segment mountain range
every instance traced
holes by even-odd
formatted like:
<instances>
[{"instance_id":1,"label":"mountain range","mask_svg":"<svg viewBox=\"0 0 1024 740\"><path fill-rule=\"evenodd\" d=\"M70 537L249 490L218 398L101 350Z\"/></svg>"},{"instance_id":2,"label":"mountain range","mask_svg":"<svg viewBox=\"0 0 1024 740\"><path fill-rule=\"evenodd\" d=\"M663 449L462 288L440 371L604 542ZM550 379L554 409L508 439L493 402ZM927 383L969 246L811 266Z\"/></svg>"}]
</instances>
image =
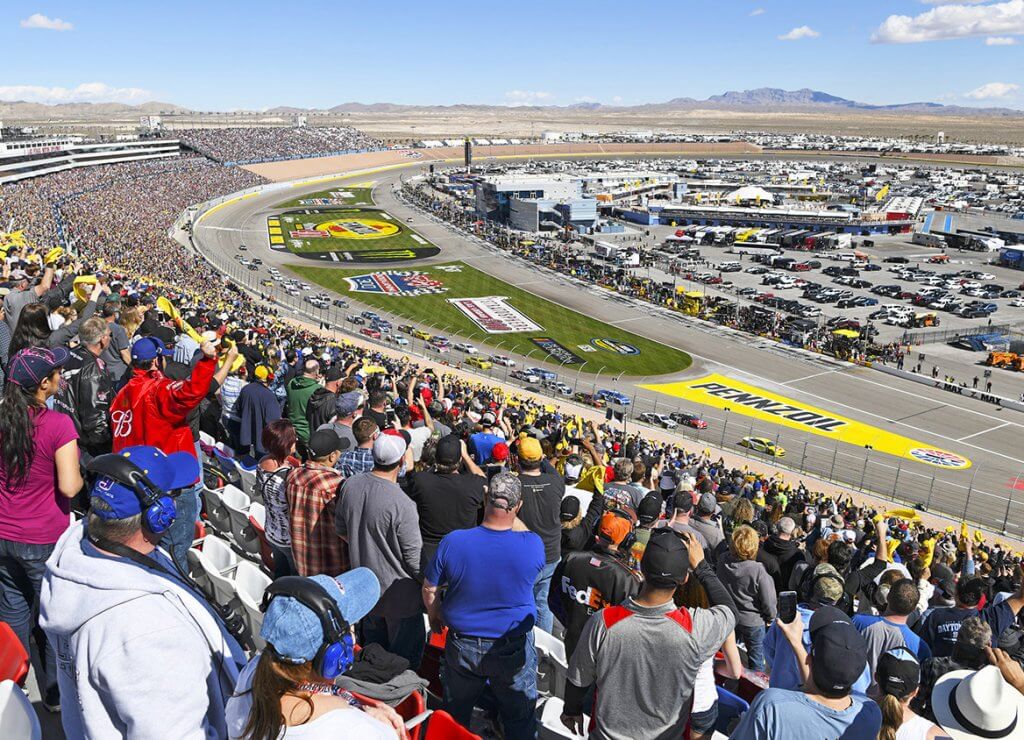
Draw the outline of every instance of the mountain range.
<instances>
[{"instance_id":1,"label":"mountain range","mask_svg":"<svg viewBox=\"0 0 1024 740\"><path fill-rule=\"evenodd\" d=\"M485 112L489 111L554 112L665 113L704 110L755 112L834 112L983 117L1024 117L1024 111L1005 107L980 108L927 102L913 102L885 105L868 104L809 89L789 91L777 88L764 87L745 91L730 91L703 99L679 97L662 102L630 106L610 105L594 102L580 102L564 106L550 105L503 106L480 104L439 105L435 106L349 102L325 109L309 109L281 106L259 111L232 111L223 113L235 116L295 115L304 113L367 114L426 112ZM67 103L52 105L19 101L0 101L0 119L59 120L145 115L199 113L170 103L151 102L135 106L117 103Z\"/></svg>"}]
</instances>

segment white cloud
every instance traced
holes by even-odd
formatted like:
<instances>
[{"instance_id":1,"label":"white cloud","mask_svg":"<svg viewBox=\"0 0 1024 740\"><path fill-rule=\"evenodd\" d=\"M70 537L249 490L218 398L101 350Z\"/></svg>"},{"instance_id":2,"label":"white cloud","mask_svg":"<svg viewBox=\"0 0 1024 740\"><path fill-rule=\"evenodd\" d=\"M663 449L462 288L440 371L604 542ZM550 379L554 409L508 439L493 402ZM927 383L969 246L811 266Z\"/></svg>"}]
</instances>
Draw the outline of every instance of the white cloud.
<instances>
[{"instance_id":1,"label":"white cloud","mask_svg":"<svg viewBox=\"0 0 1024 740\"><path fill-rule=\"evenodd\" d=\"M763 8L757 8L752 10L749 15L753 17L759 16L765 14L766 10Z\"/></svg>"},{"instance_id":2,"label":"white cloud","mask_svg":"<svg viewBox=\"0 0 1024 740\"><path fill-rule=\"evenodd\" d=\"M917 16L891 15L879 27L872 36L872 41L879 43L910 43L983 36L1004 36L1024 34L1024 0L1008 0L1004 2L988 4L942 4Z\"/></svg>"},{"instance_id":3,"label":"white cloud","mask_svg":"<svg viewBox=\"0 0 1024 740\"><path fill-rule=\"evenodd\" d=\"M516 105L533 105L545 101L549 101L554 97L552 93L543 91L510 90L504 94L505 99L509 102Z\"/></svg>"},{"instance_id":4,"label":"white cloud","mask_svg":"<svg viewBox=\"0 0 1024 740\"><path fill-rule=\"evenodd\" d=\"M996 82L990 82L966 93L965 97L977 100L982 100L1005 99L1013 97L1021 89L1020 85L1012 83Z\"/></svg>"},{"instance_id":5,"label":"white cloud","mask_svg":"<svg viewBox=\"0 0 1024 740\"><path fill-rule=\"evenodd\" d=\"M59 18L51 18L39 13L35 13L20 22L21 28L53 30L54 31L68 31L73 29L73 24L65 21Z\"/></svg>"},{"instance_id":6,"label":"white cloud","mask_svg":"<svg viewBox=\"0 0 1024 740\"><path fill-rule=\"evenodd\" d=\"M794 28L785 34L781 35L777 37L779 40L792 41L808 38L816 38L821 34L808 26L805 25Z\"/></svg>"},{"instance_id":7,"label":"white cloud","mask_svg":"<svg viewBox=\"0 0 1024 740\"><path fill-rule=\"evenodd\" d=\"M575 103L594 103L599 102L597 98L590 96L579 96L573 99Z\"/></svg>"},{"instance_id":8,"label":"white cloud","mask_svg":"<svg viewBox=\"0 0 1024 740\"><path fill-rule=\"evenodd\" d=\"M115 102L135 104L153 100L154 96L151 92L140 88L120 88L97 82L81 84L73 88L61 87L50 87L30 85L18 85L0 86L0 100L11 101L22 101L47 104L93 102Z\"/></svg>"},{"instance_id":9,"label":"white cloud","mask_svg":"<svg viewBox=\"0 0 1024 740\"><path fill-rule=\"evenodd\" d=\"M611 102L614 104L618 104L622 103L623 99L622 96L617 95L612 97Z\"/></svg>"},{"instance_id":10,"label":"white cloud","mask_svg":"<svg viewBox=\"0 0 1024 740\"><path fill-rule=\"evenodd\" d=\"M1015 45L1018 43L1016 39L1012 37L987 37L984 43L988 46L1010 46Z\"/></svg>"}]
</instances>

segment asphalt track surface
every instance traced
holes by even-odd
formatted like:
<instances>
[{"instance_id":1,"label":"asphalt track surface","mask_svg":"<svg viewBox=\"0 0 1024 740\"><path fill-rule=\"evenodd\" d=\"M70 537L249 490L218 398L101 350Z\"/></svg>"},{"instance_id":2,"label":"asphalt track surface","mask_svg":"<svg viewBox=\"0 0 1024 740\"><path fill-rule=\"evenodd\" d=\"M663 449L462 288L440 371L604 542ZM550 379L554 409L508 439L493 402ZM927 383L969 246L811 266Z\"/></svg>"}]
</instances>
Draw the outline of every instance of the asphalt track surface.
<instances>
[{"instance_id":1,"label":"asphalt track surface","mask_svg":"<svg viewBox=\"0 0 1024 740\"><path fill-rule=\"evenodd\" d=\"M685 410L703 415L710 428L701 432L680 428L680 436L693 442L743 452L737 441L748 435L768 437L788 450L785 458L773 460L776 464L857 489L874 492L900 503L921 503L929 510L967 520L1017 539L1024 539L1024 465L1021 442L1024 414L797 350L681 316L571 281L491 248L474 238L454 231L401 201L393 191L400 180L421 172L422 164L412 160L406 168L352 174L350 181L375 181L375 203L405 224L412 217L412 227L442 250L438 256L422 261L367 266L367 270L398 269L461 260L500 279L598 319L691 353L695 364L684 373L675 376L620 378L563 371L559 377L582 392L611 387L633 398L631 412ZM715 372L803 404L964 456L973 464L965 470L946 469L703 405L699 406L640 386L701 377ZM334 329L353 331L357 328L344 321L345 315L362 307L350 300L351 308L320 311L278 290L259 286L268 266L300 262L294 254L269 250L265 220L280 202L325 188L323 179L281 192L261 194L222 206L199 220L194 229L194 243L216 266L260 292L273 294L282 307L328 323ZM239 242L247 245L246 257L260 257L265 263L259 271L247 271L235 259ZM544 364L538 356L517 359L520 366ZM503 380L508 370L496 366L488 373ZM402 351L422 352L425 348L417 341ZM473 337L452 337L473 342ZM354 262L336 265L351 268Z\"/></svg>"}]
</instances>

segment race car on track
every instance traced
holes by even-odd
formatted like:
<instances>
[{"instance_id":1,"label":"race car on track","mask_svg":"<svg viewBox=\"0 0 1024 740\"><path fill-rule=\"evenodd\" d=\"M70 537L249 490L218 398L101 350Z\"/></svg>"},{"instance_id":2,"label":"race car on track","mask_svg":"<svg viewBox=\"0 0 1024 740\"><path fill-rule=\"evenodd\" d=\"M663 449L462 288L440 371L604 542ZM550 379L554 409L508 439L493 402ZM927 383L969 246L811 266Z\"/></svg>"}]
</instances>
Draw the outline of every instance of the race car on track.
<instances>
[{"instance_id":1,"label":"race car on track","mask_svg":"<svg viewBox=\"0 0 1024 740\"><path fill-rule=\"evenodd\" d=\"M412 334L415 338L428 341L432 338L430 333L420 329L413 329Z\"/></svg>"},{"instance_id":2,"label":"race car on track","mask_svg":"<svg viewBox=\"0 0 1024 740\"><path fill-rule=\"evenodd\" d=\"M580 403L598 408L604 408L607 404L605 400L594 396L593 394L580 391L574 394L574 400Z\"/></svg>"},{"instance_id":3,"label":"race car on track","mask_svg":"<svg viewBox=\"0 0 1024 740\"><path fill-rule=\"evenodd\" d=\"M747 448L753 451L776 457L782 457L786 454L785 449L766 438L752 437L745 437L739 441L739 445Z\"/></svg>"},{"instance_id":4,"label":"race car on track","mask_svg":"<svg viewBox=\"0 0 1024 740\"><path fill-rule=\"evenodd\" d=\"M698 416L687 412L674 412L669 415L671 419L680 424L699 430L708 428L708 423Z\"/></svg>"},{"instance_id":5,"label":"race car on track","mask_svg":"<svg viewBox=\"0 0 1024 740\"><path fill-rule=\"evenodd\" d=\"M367 327L360 330L360 334L361 334L374 339L381 339L381 332L377 330L372 328Z\"/></svg>"},{"instance_id":6,"label":"race car on track","mask_svg":"<svg viewBox=\"0 0 1024 740\"><path fill-rule=\"evenodd\" d=\"M497 355L492 355L487 359L494 364L506 367L516 367L516 362L507 356Z\"/></svg>"},{"instance_id":7,"label":"race car on track","mask_svg":"<svg viewBox=\"0 0 1024 740\"><path fill-rule=\"evenodd\" d=\"M646 412L639 415L638 420L642 422L668 429L674 429L678 426L676 422L667 415L659 413L650 412Z\"/></svg>"},{"instance_id":8,"label":"race car on track","mask_svg":"<svg viewBox=\"0 0 1024 740\"><path fill-rule=\"evenodd\" d=\"M612 403L624 406L630 405L631 402L628 396L620 392L607 389L601 389L597 391L596 396L605 400L609 403Z\"/></svg>"},{"instance_id":9,"label":"race car on track","mask_svg":"<svg viewBox=\"0 0 1024 740\"><path fill-rule=\"evenodd\" d=\"M488 360L477 356L472 355L467 357L465 361L467 365L479 368L486 371L492 367L492 363Z\"/></svg>"}]
</instances>

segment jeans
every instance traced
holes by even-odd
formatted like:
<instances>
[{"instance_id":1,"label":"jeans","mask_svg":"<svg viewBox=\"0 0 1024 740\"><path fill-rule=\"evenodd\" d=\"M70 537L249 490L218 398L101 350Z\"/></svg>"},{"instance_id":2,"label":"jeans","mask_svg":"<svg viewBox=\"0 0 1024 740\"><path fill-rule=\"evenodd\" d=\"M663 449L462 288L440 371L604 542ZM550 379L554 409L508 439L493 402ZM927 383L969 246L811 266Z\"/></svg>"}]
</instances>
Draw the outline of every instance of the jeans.
<instances>
[{"instance_id":1,"label":"jeans","mask_svg":"<svg viewBox=\"0 0 1024 740\"><path fill-rule=\"evenodd\" d=\"M275 579L286 576L294 575L298 574L290 547L284 548L279 547L271 543L268 543L272 554L274 567L273 577Z\"/></svg>"},{"instance_id":2,"label":"jeans","mask_svg":"<svg viewBox=\"0 0 1024 740\"><path fill-rule=\"evenodd\" d=\"M384 617L374 616L367 616L360 622L361 640L362 645L377 643L387 650L408 660L413 671L417 670L421 663L426 641L426 630L422 614L401 618L393 631Z\"/></svg>"},{"instance_id":3,"label":"jeans","mask_svg":"<svg viewBox=\"0 0 1024 740\"><path fill-rule=\"evenodd\" d=\"M748 667L753 670L763 671L765 667L765 661L763 649L763 644L766 631L764 625L750 626L736 625L736 637L745 644L747 653Z\"/></svg>"},{"instance_id":4,"label":"jeans","mask_svg":"<svg viewBox=\"0 0 1024 740\"><path fill-rule=\"evenodd\" d=\"M554 618L548 603L548 595L550 590L552 577L559 561L556 561L545 565L536 578L534 585L534 593L537 614L535 625L552 634Z\"/></svg>"},{"instance_id":5,"label":"jeans","mask_svg":"<svg viewBox=\"0 0 1024 740\"><path fill-rule=\"evenodd\" d=\"M196 485L191 488L182 490L175 498L176 516L174 521L162 537L161 544L171 555L177 565L187 572L187 553L193 541L195 534L195 524L198 518L200 508L199 499L203 484L201 479Z\"/></svg>"},{"instance_id":6,"label":"jeans","mask_svg":"<svg viewBox=\"0 0 1024 740\"><path fill-rule=\"evenodd\" d=\"M38 603L46 561L53 551L56 544L30 544L0 539L0 620L7 622L18 637L27 653L31 656L30 637L37 624ZM55 651L48 639L41 650L44 675L37 677L41 693L47 704L59 704Z\"/></svg>"},{"instance_id":7,"label":"jeans","mask_svg":"<svg viewBox=\"0 0 1024 740\"><path fill-rule=\"evenodd\" d=\"M714 733L718 718L719 710L718 700L710 708L701 712L695 712L691 713L690 721L691 733L709 737Z\"/></svg>"},{"instance_id":8,"label":"jeans","mask_svg":"<svg viewBox=\"0 0 1024 740\"><path fill-rule=\"evenodd\" d=\"M492 692L503 727L506 740L534 740L537 732L535 716L537 697L536 671L537 661L533 633L495 639L489 639L461 636L450 630L448 634L441 671L442 684L444 688L444 708L464 727L469 727L473 709L486 686Z\"/></svg>"}]
</instances>

